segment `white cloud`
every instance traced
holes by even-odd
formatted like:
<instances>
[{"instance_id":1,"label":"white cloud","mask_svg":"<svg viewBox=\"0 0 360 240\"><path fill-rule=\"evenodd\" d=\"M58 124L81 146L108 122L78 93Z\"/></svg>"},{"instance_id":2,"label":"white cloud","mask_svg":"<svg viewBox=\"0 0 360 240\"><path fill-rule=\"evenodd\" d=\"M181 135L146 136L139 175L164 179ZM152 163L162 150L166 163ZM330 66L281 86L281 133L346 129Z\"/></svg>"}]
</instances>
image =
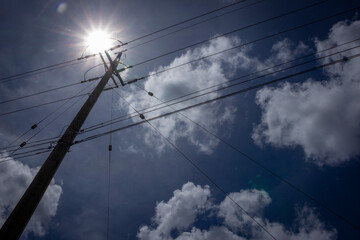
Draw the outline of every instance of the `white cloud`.
<instances>
[{"instance_id":1,"label":"white cloud","mask_svg":"<svg viewBox=\"0 0 360 240\"><path fill-rule=\"evenodd\" d=\"M1 226L5 221L6 217L15 206L17 202L21 197L39 169L40 168L32 168L20 162L12 160L5 163L1 164L0 171L0 222ZM47 227L48 227L51 217L55 216L59 202L60 196L62 192L62 187L58 185L52 180L40 203L28 224L24 232L33 232L36 236L41 236L45 235Z\"/></svg>"},{"instance_id":2,"label":"white cloud","mask_svg":"<svg viewBox=\"0 0 360 240\"><path fill-rule=\"evenodd\" d=\"M190 232L184 232L179 236L175 239L178 240L210 240L208 239L215 240L225 240L223 239L230 240L245 240L245 239L237 235L232 232L227 228L223 226L220 227L216 226L211 226L209 230L201 230L197 228L192 228Z\"/></svg>"},{"instance_id":3,"label":"white cloud","mask_svg":"<svg viewBox=\"0 0 360 240\"><path fill-rule=\"evenodd\" d=\"M148 78L144 84L145 89L152 92L159 98L165 101L220 83L227 81L238 68L248 69L255 67L254 60L247 56L248 47L240 50L229 52L211 57L195 63L186 65ZM217 145L219 141L210 138L197 126L182 117L172 115L160 119L153 123L164 135L174 141L181 139L185 139L196 146L197 149L201 152L210 154ZM186 111L185 114L195 121L204 125L212 131L219 132L221 127L224 134L229 134L231 126L235 117L236 108L233 103L229 102L218 102ZM175 58L169 65L157 68L154 72L161 71L211 54L234 46L239 44L240 40L236 38L232 38L220 37L212 41L207 45L188 51L180 56ZM137 109L142 109L158 103L155 99L150 97L138 89L133 87L134 91L127 96L127 100ZM160 152L164 146L163 142L159 142L157 134L149 131L144 137L147 143L157 147ZM219 96L219 93L213 93L196 100L173 106L178 108L192 104L198 101L202 101ZM160 113L171 111L173 110L165 107ZM145 114L149 118L155 114ZM159 114L158 110L155 115ZM134 111L129 108L129 111ZM218 89L218 87L212 89Z\"/></svg>"},{"instance_id":4,"label":"white cloud","mask_svg":"<svg viewBox=\"0 0 360 240\"><path fill-rule=\"evenodd\" d=\"M337 23L331 28L327 39L323 40L316 39L315 42L318 51L319 51L359 38L360 26L360 20L351 22L349 21L341 21ZM360 69L359 67L360 59L355 59L344 63L337 64L325 69L325 73L332 79L337 79L343 81L355 81L359 82ZM323 59L321 63L327 63L333 60L341 59L342 57L359 53L359 48L344 52L337 56L332 56L328 58ZM339 51L339 49L346 49L357 46L359 45L360 41L356 41L346 45L339 48L324 52L318 55L321 56L327 55L330 53L334 53Z\"/></svg>"},{"instance_id":5,"label":"white cloud","mask_svg":"<svg viewBox=\"0 0 360 240\"><path fill-rule=\"evenodd\" d=\"M271 203L271 199L267 192L261 190L252 189L248 190L241 190L240 192L228 194L235 202L240 203L240 206L252 216L257 215L262 215L262 211L265 207ZM252 221L251 219L240 211L239 210L238 206L233 203L229 198L225 198L223 202L219 205L219 209L218 216L224 219L224 224L234 231L244 230L246 229L238 229L246 226L246 222Z\"/></svg>"},{"instance_id":6,"label":"white cloud","mask_svg":"<svg viewBox=\"0 0 360 240\"><path fill-rule=\"evenodd\" d=\"M147 226L143 226L141 227L137 236L141 239L167 239L161 236L170 236L172 230L177 229L178 231L182 231L188 228L195 220L197 215L209 208L211 204L208 199L210 195L209 186L202 187L198 185L197 186L190 182L189 183L184 184L181 190L174 191L174 196L166 203L162 201L156 205L156 214L153 219L154 223L157 224L156 229L152 229Z\"/></svg>"},{"instance_id":7,"label":"white cloud","mask_svg":"<svg viewBox=\"0 0 360 240\"><path fill-rule=\"evenodd\" d=\"M209 187L195 186L192 182L184 184L182 190L178 190L174 191L174 195L167 203L161 202L156 205L156 213L152 222L153 227L145 226L140 227L137 237L142 240L148 239L157 240L190 240L194 239L199 240L212 239L216 240L225 239L241 240L248 239L255 240L268 238L265 232L261 230L253 220L247 216L232 202L227 197L218 206L212 202ZM234 193L230 193L230 196L254 218L260 223L277 239L308 240L326 240L335 239L337 234L336 229L327 229L324 223L320 221L318 217L315 213L314 209L305 206L297 211L297 217L295 220L296 231L292 231L286 228L283 224L276 222L271 222L263 216L262 210L271 203L271 199L267 192L261 190L249 189ZM216 226L211 226L207 229L200 229L194 226L196 216L204 213L205 209L209 211L212 217L216 216L218 221ZM174 229L178 230L176 234L171 234Z\"/></svg>"},{"instance_id":8,"label":"white cloud","mask_svg":"<svg viewBox=\"0 0 360 240\"><path fill-rule=\"evenodd\" d=\"M280 41L279 41L273 45L271 50L272 54L270 58L266 60L266 64L271 66L272 65L280 63L286 62L293 59L293 58L304 54L309 52L310 51L309 47L302 42L299 42L295 47L295 43L286 38Z\"/></svg>"},{"instance_id":9,"label":"white cloud","mask_svg":"<svg viewBox=\"0 0 360 240\"><path fill-rule=\"evenodd\" d=\"M289 83L281 84L277 87L267 87L258 91L255 100L262 110L261 123L254 128L252 137L257 145L270 144L276 147L295 147L299 146L303 149L308 160L320 165L338 165L360 154L360 140L359 136L360 128L358 121L360 117L360 78L359 60L353 60L329 67L324 70L328 79L320 82L309 79L302 83L293 84ZM344 20L333 26L326 41L316 40L316 46L319 51L341 43L355 39L360 31L360 21L349 22ZM345 54L357 54L360 50L353 50ZM331 58L340 60L343 56ZM345 47L353 46L360 43L358 42ZM327 52L320 55L330 54ZM328 59L321 62L328 62Z\"/></svg>"}]
</instances>

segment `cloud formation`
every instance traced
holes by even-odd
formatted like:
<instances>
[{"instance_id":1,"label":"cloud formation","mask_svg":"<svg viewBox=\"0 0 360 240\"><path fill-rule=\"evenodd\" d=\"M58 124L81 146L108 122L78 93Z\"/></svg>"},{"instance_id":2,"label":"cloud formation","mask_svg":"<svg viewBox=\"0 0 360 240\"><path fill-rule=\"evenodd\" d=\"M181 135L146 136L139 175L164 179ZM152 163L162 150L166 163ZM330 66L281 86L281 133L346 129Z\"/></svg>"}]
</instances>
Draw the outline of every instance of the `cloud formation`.
<instances>
[{"instance_id":1,"label":"cloud formation","mask_svg":"<svg viewBox=\"0 0 360 240\"><path fill-rule=\"evenodd\" d=\"M286 38L280 41L279 41L273 45L271 51L272 55L265 61L268 66L285 62L292 60L293 58L304 54L310 52L310 48L307 45L300 41L297 45L293 42Z\"/></svg>"},{"instance_id":2,"label":"cloud formation","mask_svg":"<svg viewBox=\"0 0 360 240\"><path fill-rule=\"evenodd\" d=\"M324 69L327 79L320 81L309 79L302 83L285 83L275 87L267 87L258 91L256 95L256 102L262 109L261 123L255 127L252 136L257 145L269 144L278 147L289 147L293 148L299 146L303 149L307 159L321 166L326 165L336 166L360 154L360 140L359 136L360 128L358 121L360 117L360 78L359 59L340 63ZM357 34L360 32L360 21L343 21L333 25L326 40L315 39L315 44L318 51L358 38ZM351 55L359 53L359 49L349 51L344 54L322 60L322 64L334 60L341 59L346 55ZM358 41L344 47L349 48L360 43ZM318 56L328 55L329 51ZM340 51L336 49L329 52Z\"/></svg>"},{"instance_id":3,"label":"cloud formation","mask_svg":"<svg viewBox=\"0 0 360 240\"><path fill-rule=\"evenodd\" d=\"M228 239L239 240L252 239L250 240L264 239L268 237L256 224L253 220L246 215L232 202L227 197L218 205L213 203L209 186L202 187L191 182L184 184L181 190L174 191L173 197L167 202L163 202L157 203L155 210L155 215L152 221L152 227L146 226L140 227L137 236L140 240L145 240L149 239L154 240L177 240ZM309 240L325 240L336 239L337 232L336 229L327 229L324 223L320 221L313 208L305 206L297 211L297 216L294 226L298 227L293 231L286 228L283 224L276 222L272 222L263 217L262 210L271 203L271 197L263 190L250 189L230 194L230 196L273 235L278 239ZM196 226L197 217L206 212L208 213L207 217L216 217L220 225L211 226L207 229L201 229Z\"/></svg>"},{"instance_id":4,"label":"cloud formation","mask_svg":"<svg viewBox=\"0 0 360 240\"><path fill-rule=\"evenodd\" d=\"M32 168L22 163L15 160L11 160L3 164L0 169L0 226L5 222L6 218L21 197L39 169L40 168ZM62 191L62 187L52 180L40 203L28 224L24 232L33 232L37 236L41 236L45 235L47 229L51 218L56 215L57 209Z\"/></svg>"},{"instance_id":5,"label":"cloud formation","mask_svg":"<svg viewBox=\"0 0 360 240\"><path fill-rule=\"evenodd\" d=\"M160 236L170 236L172 230L183 231L188 228L195 220L197 215L203 212L210 207L210 203L208 199L210 195L209 186L202 187L198 185L197 186L190 182L184 184L181 190L175 190L171 199L166 203L162 201L156 205L156 214L153 219L153 222L157 225L156 229L152 229L147 226L142 226L139 231L138 236L141 239L161 239Z\"/></svg>"},{"instance_id":6,"label":"cloud formation","mask_svg":"<svg viewBox=\"0 0 360 240\"><path fill-rule=\"evenodd\" d=\"M232 51L221 54L165 72L149 77L144 84L145 89L154 93L156 97L164 101L170 100L192 92L200 90L210 86L225 82L240 68L247 69L254 67L253 60L246 55L248 48L244 48L237 51ZM210 138L197 126L182 117L176 115L172 115L160 119L153 123L164 135L174 141L185 139L195 146L199 152L210 154L217 145L218 141ZM234 104L229 101L223 101L188 110L184 113L195 121L204 125L212 131L219 133L220 128L228 130L221 133L225 134L229 134L235 117L236 108ZM221 37L210 41L210 43L186 52L180 56L175 58L168 66L163 66L156 69L149 74L171 68L184 63L189 62L232 47L239 44L240 40L236 38ZM138 110L159 103L156 99L150 97L139 89L134 88L135 91L130 94L125 98ZM151 131L148 131L145 136L146 142L153 146L155 142L160 152L164 146L163 142L159 142L158 136ZM197 100L190 101L172 106L175 108L180 108L197 102L207 100L221 95L215 92L202 97ZM172 108L165 108L155 113L157 114L172 111ZM149 113L146 117L153 116ZM211 89L215 90L221 86ZM129 107L129 111L134 111Z\"/></svg>"}]
</instances>

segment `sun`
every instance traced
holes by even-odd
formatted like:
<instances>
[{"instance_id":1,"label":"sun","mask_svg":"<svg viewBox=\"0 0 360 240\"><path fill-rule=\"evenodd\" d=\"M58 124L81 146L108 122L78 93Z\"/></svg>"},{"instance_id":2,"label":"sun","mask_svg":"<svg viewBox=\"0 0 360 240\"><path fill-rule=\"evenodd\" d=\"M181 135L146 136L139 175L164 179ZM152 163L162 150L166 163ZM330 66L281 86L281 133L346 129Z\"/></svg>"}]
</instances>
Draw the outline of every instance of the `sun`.
<instances>
[{"instance_id":1,"label":"sun","mask_svg":"<svg viewBox=\"0 0 360 240\"><path fill-rule=\"evenodd\" d=\"M111 43L112 41L108 33L104 31L98 30L97 30L89 33L86 39L86 45L88 46L88 50L92 52L93 53L98 53L108 49L111 47Z\"/></svg>"}]
</instances>

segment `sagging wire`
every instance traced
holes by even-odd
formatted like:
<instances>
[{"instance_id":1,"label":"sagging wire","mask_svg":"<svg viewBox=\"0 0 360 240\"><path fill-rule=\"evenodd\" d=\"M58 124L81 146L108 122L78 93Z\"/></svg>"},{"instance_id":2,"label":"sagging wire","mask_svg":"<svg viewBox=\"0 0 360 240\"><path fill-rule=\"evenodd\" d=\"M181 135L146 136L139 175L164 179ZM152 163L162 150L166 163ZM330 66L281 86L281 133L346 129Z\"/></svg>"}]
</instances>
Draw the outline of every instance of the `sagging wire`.
<instances>
[{"instance_id":1,"label":"sagging wire","mask_svg":"<svg viewBox=\"0 0 360 240\"><path fill-rule=\"evenodd\" d=\"M124 100L134 111L138 113L140 118L151 126L155 132L167 141L169 145L170 145L181 155L196 169L206 178L231 201L245 213L248 217L252 219L252 221L260 227L263 231L269 235L272 239L277 240L262 224L253 217L252 217L248 211L247 211L228 194L222 187L218 184L204 171L193 161L183 152L173 143L165 136L153 125L145 118L145 116L138 111L123 97L117 92L116 92L122 100ZM153 93L149 92L148 94L153 97Z\"/></svg>"},{"instance_id":2,"label":"sagging wire","mask_svg":"<svg viewBox=\"0 0 360 240\"><path fill-rule=\"evenodd\" d=\"M16 148L6 155L9 156L14 156L15 153L19 150L23 148L27 145L29 141L39 134L51 124L55 121L67 111L74 106L82 99L87 95L85 95L80 98L77 99L74 103L74 104L69 105L66 109L59 114L53 119L44 126L37 132L25 140ZM22 137L24 136L32 130L35 130L38 126L40 124L58 111L71 101L73 99L68 99L67 101L62 104L62 105L51 112L35 124L32 125L30 129L26 131L18 137L4 149L8 148ZM85 91L94 84L90 84L84 88L77 93L78 94L79 94ZM49 151L53 146L54 141L50 141Z\"/></svg>"},{"instance_id":3,"label":"sagging wire","mask_svg":"<svg viewBox=\"0 0 360 240\"><path fill-rule=\"evenodd\" d=\"M316 204L346 223L352 226L357 229L359 229L359 226L349 220L345 217L326 205L322 202L300 188L279 175L275 172L264 165L259 161L251 157L232 144L226 141L215 133L209 130L204 126L195 121L183 113L179 111L159 98L152 92L148 91L144 88L141 87L137 84L135 84L138 88L147 93L151 97L153 97L163 104L164 104L171 109L176 112L176 114L180 115L199 127L205 132L209 134L232 149L239 153L248 160L250 161L267 172L271 175L287 185L291 188L304 196Z\"/></svg>"}]
</instances>

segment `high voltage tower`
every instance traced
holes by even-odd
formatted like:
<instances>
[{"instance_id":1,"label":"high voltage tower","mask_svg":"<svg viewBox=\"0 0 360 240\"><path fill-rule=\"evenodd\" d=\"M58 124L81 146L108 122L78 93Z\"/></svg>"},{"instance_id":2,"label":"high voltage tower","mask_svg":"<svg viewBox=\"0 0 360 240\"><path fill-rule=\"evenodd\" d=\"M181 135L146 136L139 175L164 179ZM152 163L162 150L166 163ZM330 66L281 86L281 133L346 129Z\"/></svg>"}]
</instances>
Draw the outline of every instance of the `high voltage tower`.
<instances>
[{"instance_id":1,"label":"high voltage tower","mask_svg":"<svg viewBox=\"0 0 360 240\"><path fill-rule=\"evenodd\" d=\"M299 193L306 197L355 229L360 230L358 226L348 219L265 166L190 118L181 112L196 107L259 88L297 76L340 63L353 60L360 57L360 53L341 57L348 52L360 48L360 35L356 38L331 47L244 75L236 77L230 80L189 93L166 101L159 98L155 92L150 92L135 83L158 74L220 54L271 38L315 24L359 9L359 7L353 8L330 15L240 44L206 56L144 76L125 82L119 73L127 68L134 67L183 50L188 49L221 37L225 36L308 9L327 2L328 0L319 1L312 4L271 17L216 36L160 55L118 70L121 56L127 50L121 50L113 60L108 51L112 51L128 44L183 24L244 2L243 0L171 25L151 33L139 37L125 43L120 43L104 52L106 60L102 53L89 55L29 71L6 77L0 78L0 84L21 78L85 62L92 59L96 56L100 56L106 71L104 76L85 79L86 72L82 81L6 100L0 101L3 104L38 95L91 82L88 86L73 96L21 109L0 113L0 117L6 115L58 102L65 102L61 106L78 97L78 101L90 94L80 110L62 135L30 142L40 131L48 126L52 121L19 145L15 144L19 139L38 126L42 122L59 110L57 109L44 117L10 144L1 150L9 151L8 157L22 158L52 151L28 188L0 230L0 239L18 240L66 154L72 146L123 130L140 124L147 123L207 179L222 192L271 238L276 240L276 237L254 218L205 172L173 143L151 124L151 121L173 114L178 114L190 121L252 162ZM106 90L117 88L130 84L134 84L150 97L155 98L159 103L144 109L135 109L126 99L119 95L135 112L113 119L111 111L111 119L82 129L82 125L102 92ZM210 99L190 104L181 108L175 108L176 104L187 102L215 92L219 92L226 89L230 90L236 87L291 70L325 59L338 56L337 59L269 80L226 93ZM131 49L136 47L211 20L260 3L266 0L260 0L231 10L154 38L128 48ZM75 140L78 135L96 130L139 116L141 121L136 122L101 133ZM170 111L146 118L145 114L165 108ZM91 93L85 92L94 82L100 80ZM111 77L113 85L105 88ZM11 159L0 160L0 164L11 160ZM111 136L110 138L109 153L111 150ZM18 153L20 149L30 149ZM58 117L65 112L68 108L61 112ZM42 147L49 143L51 147ZM305 60L310 57L314 59Z\"/></svg>"}]
</instances>

